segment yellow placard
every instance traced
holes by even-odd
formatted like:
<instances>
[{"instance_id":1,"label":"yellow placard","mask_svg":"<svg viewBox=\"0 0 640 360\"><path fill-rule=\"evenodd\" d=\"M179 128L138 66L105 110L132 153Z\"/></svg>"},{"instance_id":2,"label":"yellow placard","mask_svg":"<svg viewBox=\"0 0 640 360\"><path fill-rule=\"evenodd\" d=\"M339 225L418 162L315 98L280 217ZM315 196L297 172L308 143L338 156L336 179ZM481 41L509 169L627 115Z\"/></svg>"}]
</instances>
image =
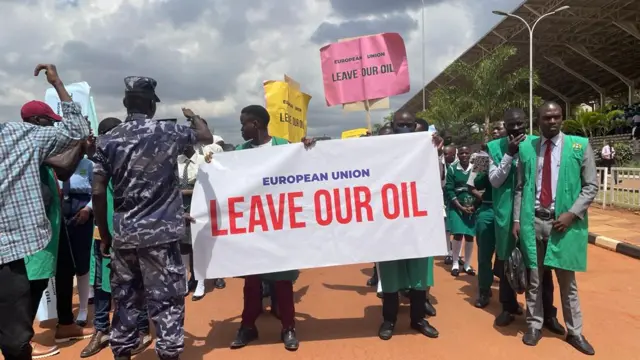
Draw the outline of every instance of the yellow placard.
<instances>
[{"instance_id":1,"label":"yellow placard","mask_svg":"<svg viewBox=\"0 0 640 360\"><path fill-rule=\"evenodd\" d=\"M293 143L300 142L302 138L306 136L307 122L307 111L311 96L302 92L297 88L284 81L265 81L264 86L266 104L266 108L270 115L270 120L268 129L270 135L283 138Z\"/></svg>"},{"instance_id":2,"label":"yellow placard","mask_svg":"<svg viewBox=\"0 0 640 360\"><path fill-rule=\"evenodd\" d=\"M357 128L359 129L355 129L344 131L341 135L341 139L356 138L358 138L362 136L367 134L368 130L367 128Z\"/></svg>"}]
</instances>

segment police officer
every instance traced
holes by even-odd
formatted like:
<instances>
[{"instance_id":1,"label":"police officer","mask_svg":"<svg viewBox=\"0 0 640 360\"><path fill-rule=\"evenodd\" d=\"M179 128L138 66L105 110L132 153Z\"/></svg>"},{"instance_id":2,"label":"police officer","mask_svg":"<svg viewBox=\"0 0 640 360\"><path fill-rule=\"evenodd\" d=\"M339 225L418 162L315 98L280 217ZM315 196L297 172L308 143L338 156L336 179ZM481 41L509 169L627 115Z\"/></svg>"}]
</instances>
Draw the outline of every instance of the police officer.
<instances>
[{"instance_id":1,"label":"police officer","mask_svg":"<svg viewBox=\"0 0 640 360\"><path fill-rule=\"evenodd\" d=\"M125 122L117 126L98 140L94 170L93 197L94 213L102 241L101 248L103 255L111 257L111 286L115 307L110 342L116 360L131 359L131 354L140 342L137 325L138 314L142 311L145 301L156 330L156 352L160 359L178 360L184 349L184 299L186 276L180 253L179 243L185 234L184 211L176 174L178 155L184 152L186 147L197 143L208 144L213 141L212 134L202 119L194 114L189 119L193 127L177 125L175 120L152 120L159 99L155 92L157 82L152 78L132 76L125 78L125 96L123 102L128 114ZM113 238L108 228L106 190L110 180L113 186Z\"/></svg>"}]
</instances>

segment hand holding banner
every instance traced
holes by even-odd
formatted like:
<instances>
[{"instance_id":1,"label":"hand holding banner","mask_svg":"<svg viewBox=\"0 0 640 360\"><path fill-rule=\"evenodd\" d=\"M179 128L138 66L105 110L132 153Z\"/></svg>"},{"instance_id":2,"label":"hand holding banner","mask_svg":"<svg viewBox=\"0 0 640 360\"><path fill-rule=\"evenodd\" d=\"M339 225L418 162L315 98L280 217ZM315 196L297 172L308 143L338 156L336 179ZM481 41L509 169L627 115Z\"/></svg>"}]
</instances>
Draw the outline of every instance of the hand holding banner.
<instances>
[{"instance_id":1,"label":"hand holding banner","mask_svg":"<svg viewBox=\"0 0 640 360\"><path fill-rule=\"evenodd\" d=\"M220 154L200 168L191 206L191 214L196 220L192 227L196 279L239 276L297 269L445 255L447 251L442 213L443 199L439 184L439 168L437 152L426 132L394 136L363 138L357 141L342 141L334 140L318 142L312 150L305 150L302 143Z\"/></svg>"}]
</instances>

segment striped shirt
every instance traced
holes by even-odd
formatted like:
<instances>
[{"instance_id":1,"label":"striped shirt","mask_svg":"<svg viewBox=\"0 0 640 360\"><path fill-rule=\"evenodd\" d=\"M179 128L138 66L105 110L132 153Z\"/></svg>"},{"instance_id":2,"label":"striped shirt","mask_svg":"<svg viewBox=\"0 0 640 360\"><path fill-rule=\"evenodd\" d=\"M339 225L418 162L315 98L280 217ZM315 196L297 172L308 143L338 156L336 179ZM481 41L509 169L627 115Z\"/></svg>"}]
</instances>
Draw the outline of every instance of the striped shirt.
<instances>
[{"instance_id":1,"label":"striped shirt","mask_svg":"<svg viewBox=\"0 0 640 360\"><path fill-rule=\"evenodd\" d=\"M21 122L0 123L0 192L0 266L23 258L45 248L51 237L50 224L46 216L40 184L39 168L46 158L63 153L78 141L89 136L89 124L82 115L79 108L74 103L62 103L62 111L64 119L58 126L43 127Z\"/></svg>"}]
</instances>

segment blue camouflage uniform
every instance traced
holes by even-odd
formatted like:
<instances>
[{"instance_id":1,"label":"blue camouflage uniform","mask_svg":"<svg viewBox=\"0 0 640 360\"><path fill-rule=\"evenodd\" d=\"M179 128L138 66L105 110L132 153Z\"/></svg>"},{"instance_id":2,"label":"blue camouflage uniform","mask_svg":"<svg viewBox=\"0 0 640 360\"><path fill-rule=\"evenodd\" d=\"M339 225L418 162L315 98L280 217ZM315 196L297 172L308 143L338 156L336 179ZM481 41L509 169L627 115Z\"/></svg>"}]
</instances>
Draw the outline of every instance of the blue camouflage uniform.
<instances>
[{"instance_id":1,"label":"blue camouflage uniform","mask_svg":"<svg viewBox=\"0 0 640 360\"><path fill-rule=\"evenodd\" d=\"M98 139L94 174L106 176L112 182L114 207L113 222L113 237L111 255L111 280L112 294L115 304L110 344L115 357L128 356L138 345L140 340L137 324L138 314L144 309L145 297L149 313L156 330L156 351L160 359L178 359L184 348L184 300L186 276L180 253L179 241L185 236L182 197L178 186L177 157L184 152L185 146L196 144L196 134L191 128L168 121L147 119L145 114L130 114L125 121Z\"/></svg>"}]
</instances>

